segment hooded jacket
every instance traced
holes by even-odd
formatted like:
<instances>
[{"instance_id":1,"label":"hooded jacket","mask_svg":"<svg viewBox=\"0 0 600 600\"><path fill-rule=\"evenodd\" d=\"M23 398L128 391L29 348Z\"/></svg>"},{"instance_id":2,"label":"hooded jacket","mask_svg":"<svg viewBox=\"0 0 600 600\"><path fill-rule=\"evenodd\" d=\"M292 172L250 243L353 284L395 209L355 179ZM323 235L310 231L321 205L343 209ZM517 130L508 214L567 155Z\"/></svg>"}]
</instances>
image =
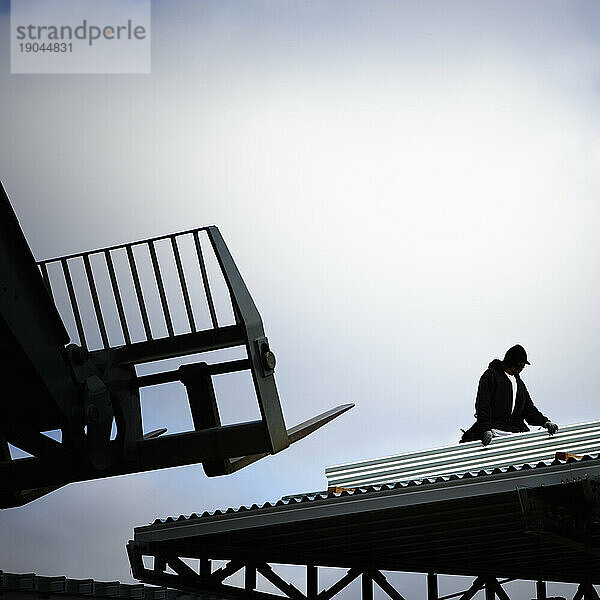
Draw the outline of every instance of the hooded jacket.
<instances>
[{"instance_id":1,"label":"hooded jacket","mask_svg":"<svg viewBox=\"0 0 600 600\"><path fill-rule=\"evenodd\" d=\"M515 405L511 414L512 398L512 384L505 372L503 362L495 358L480 378L475 405L476 423L464 433L460 441L465 442L482 439L484 432L493 429L498 429L511 432L523 432L530 431L524 421L534 426L541 426L551 419L541 413L534 405L524 383L517 373L516 377L517 387Z\"/></svg>"}]
</instances>

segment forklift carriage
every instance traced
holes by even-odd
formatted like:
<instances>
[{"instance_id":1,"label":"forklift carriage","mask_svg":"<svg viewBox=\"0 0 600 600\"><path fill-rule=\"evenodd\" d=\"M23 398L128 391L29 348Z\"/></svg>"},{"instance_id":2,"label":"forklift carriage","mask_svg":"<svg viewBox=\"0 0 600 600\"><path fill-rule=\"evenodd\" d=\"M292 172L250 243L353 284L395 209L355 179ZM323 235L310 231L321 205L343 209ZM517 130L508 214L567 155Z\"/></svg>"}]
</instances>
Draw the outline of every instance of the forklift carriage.
<instances>
[{"instance_id":1,"label":"forklift carriage","mask_svg":"<svg viewBox=\"0 0 600 600\"><path fill-rule=\"evenodd\" d=\"M0 183L0 369L6 381L18 381L19 397L4 391L0 427L0 508L22 505L69 483L201 462L207 476L230 474L268 455L277 453L352 407L344 404L287 430L274 378L275 358L264 331L260 315L218 228L211 226L47 260L36 264L4 189ZM194 431L165 435L166 429L143 432L140 388L179 380L186 388ZM261 416L260 420L222 425L212 376L250 370ZM213 363L198 362L167 371L138 376L134 367L143 363L236 347L245 348L246 358ZM9 443L30 455L13 459ZM60 441L43 433L60 429Z\"/></svg>"}]
</instances>

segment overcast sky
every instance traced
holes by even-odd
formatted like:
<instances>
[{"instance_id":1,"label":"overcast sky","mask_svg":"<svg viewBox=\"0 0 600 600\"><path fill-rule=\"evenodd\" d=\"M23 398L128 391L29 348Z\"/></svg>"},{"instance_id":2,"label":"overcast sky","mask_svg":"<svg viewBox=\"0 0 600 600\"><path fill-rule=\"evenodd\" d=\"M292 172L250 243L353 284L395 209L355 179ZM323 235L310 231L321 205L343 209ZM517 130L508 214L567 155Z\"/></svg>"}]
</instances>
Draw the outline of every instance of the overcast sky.
<instances>
[{"instance_id":1,"label":"overcast sky","mask_svg":"<svg viewBox=\"0 0 600 600\"><path fill-rule=\"evenodd\" d=\"M600 6L597 2L511 1L478 2L227 1L153 2L151 75L10 75L8 2L0 1L0 175L37 260L208 224L218 224L256 301L277 360L277 381L288 427L340 403L355 402L355 409L289 450L227 478L207 479L199 466L69 486L26 507L0 512L0 568L7 571L131 581L125 547L134 527L164 516L279 499L282 495L325 488L324 466L453 443L472 421L477 380L489 362L517 342L525 346L532 364L522 375L537 406L560 425L598 419L596 371L600 349L599 221L600 213ZM173 430L186 428L185 397L176 384L147 397L144 411ZM242 386L222 404L231 416L253 403Z\"/></svg>"}]
</instances>

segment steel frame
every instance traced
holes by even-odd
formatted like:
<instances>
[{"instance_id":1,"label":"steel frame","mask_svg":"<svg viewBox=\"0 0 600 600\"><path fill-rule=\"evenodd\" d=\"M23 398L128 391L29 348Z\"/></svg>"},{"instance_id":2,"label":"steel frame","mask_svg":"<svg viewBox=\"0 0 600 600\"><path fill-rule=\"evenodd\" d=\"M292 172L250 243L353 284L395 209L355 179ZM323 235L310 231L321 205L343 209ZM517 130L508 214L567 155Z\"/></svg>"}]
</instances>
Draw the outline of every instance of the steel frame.
<instances>
[{"instance_id":1,"label":"steel frame","mask_svg":"<svg viewBox=\"0 0 600 600\"><path fill-rule=\"evenodd\" d=\"M536 581L537 600L547 600L546 581L578 584L574 600L598 600L593 583L599 584L600 457L562 464L539 466L436 482L317 495L275 503L161 520L136 528L127 548L134 577L141 581L193 592L215 593L225 599L254 598L276 600L257 591L253 572L259 572L291 600L329 600L359 576L363 599L372 600L372 588L375 583L393 600L402 600L402 594L382 574L390 572L411 572L427 575L427 600L469 599L482 589L487 599L509 600L509 595L502 586L509 581ZM438 575L475 577L472 585L461 593L441 598L438 591ZM272 565L294 565L306 569L306 593L301 592L273 571ZM344 569L346 574L326 590L318 590L318 567ZM240 588L230 585L224 579L246 567L245 584ZM214 560L229 562L222 569L212 570ZM199 560L197 569L192 568L181 559Z\"/></svg>"},{"instance_id":2,"label":"steel frame","mask_svg":"<svg viewBox=\"0 0 600 600\"><path fill-rule=\"evenodd\" d=\"M212 594L224 600L278 600L281 596L257 590L257 574L261 575L281 592L289 600L331 600L339 594L351 583L360 577L361 584L361 600L373 600L374 583L392 600L407 600L390 582L382 571L374 568L351 568L333 584L319 591L319 566L312 564L303 565L305 569L306 593L281 577L270 563L239 559L230 560L222 567L213 570L213 561L205 557L198 558L196 570L175 554L156 553L150 547L143 549L130 543L127 548L134 577L141 582L198 594ZM491 576L476 576L471 586L463 591L443 596L439 596L438 573L427 573L426 578L427 600L471 600L479 591L484 590L486 600L511 600L503 585L517 579L501 579ZM572 600L600 600L599 595L590 581L581 581ZM538 580L535 584L536 600L565 600L563 597L547 597L546 581ZM243 586L235 586L224 582L230 577L244 569ZM143 557L149 557L153 562L153 568L145 568ZM173 573L167 572L168 567Z\"/></svg>"}]
</instances>

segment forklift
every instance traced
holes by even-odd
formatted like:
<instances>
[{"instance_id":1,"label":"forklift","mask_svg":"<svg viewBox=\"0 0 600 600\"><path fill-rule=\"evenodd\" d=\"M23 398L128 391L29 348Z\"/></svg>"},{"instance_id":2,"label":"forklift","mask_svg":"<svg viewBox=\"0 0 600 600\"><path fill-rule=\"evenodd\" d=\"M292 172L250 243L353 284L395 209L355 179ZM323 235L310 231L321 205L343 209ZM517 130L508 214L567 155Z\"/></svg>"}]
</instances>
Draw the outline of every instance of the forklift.
<instances>
[{"instance_id":1,"label":"forklift","mask_svg":"<svg viewBox=\"0 0 600 600\"><path fill-rule=\"evenodd\" d=\"M218 227L210 226L36 262L3 187L0 182L0 372L5 383L0 424L0 509L23 505L70 483L199 463L208 477L230 474L266 456L280 452L351 408L352 404L340 405L287 430L274 376L276 360L263 328L263 321ZM144 431L140 398L141 388L179 381L186 389L193 430L166 435L166 428ZM249 371L261 419L222 425L213 377ZM136 365L189 356L194 362L146 375L137 375ZM236 349L237 357L209 363L197 354Z\"/></svg>"}]
</instances>

